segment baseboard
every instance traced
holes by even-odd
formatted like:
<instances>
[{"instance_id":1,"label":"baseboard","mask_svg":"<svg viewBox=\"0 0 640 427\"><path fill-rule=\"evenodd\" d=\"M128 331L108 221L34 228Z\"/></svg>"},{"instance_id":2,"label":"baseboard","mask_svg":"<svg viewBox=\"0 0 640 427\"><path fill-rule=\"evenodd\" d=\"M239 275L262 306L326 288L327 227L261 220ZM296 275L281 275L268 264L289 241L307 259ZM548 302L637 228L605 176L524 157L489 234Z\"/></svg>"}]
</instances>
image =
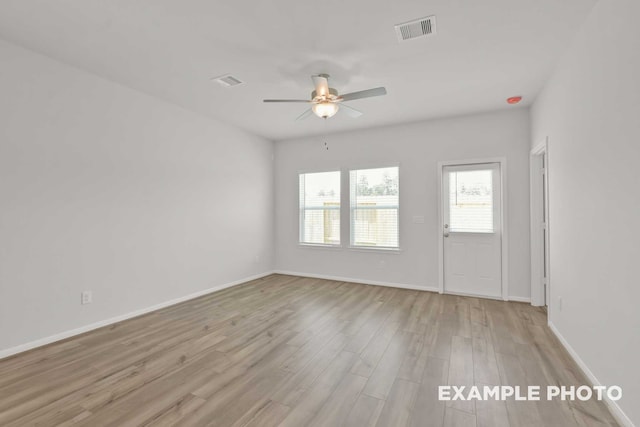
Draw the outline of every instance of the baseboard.
<instances>
[{"instance_id":1,"label":"baseboard","mask_svg":"<svg viewBox=\"0 0 640 427\"><path fill-rule=\"evenodd\" d=\"M600 386L602 385L592 372L550 320L548 326L580 368L591 383L592 386ZM603 400L618 423L623 426L628 427L634 427L633 423L623 411L618 404L618 403L609 399L604 395L604 400Z\"/></svg>"},{"instance_id":2,"label":"baseboard","mask_svg":"<svg viewBox=\"0 0 640 427\"><path fill-rule=\"evenodd\" d=\"M448 291L443 293L445 293L445 294L458 296L474 298L486 299L500 301L507 301L509 300L504 300L502 296L497 296L481 295L469 293L452 291Z\"/></svg>"},{"instance_id":3,"label":"baseboard","mask_svg":"<svg viewBox=\"0 0 640 427\"><path fill-rule=\"evenodd\" d=\"M414 290L420 290L439 293L439 288L434 286L421 286L391 282L378 281L374 281L363 279L335 276L320 274L297 272L281 270L275 270L274 273L288 275L305 277L348 282L365 284L378 286L382 286ZM531 299L527 297L510 296L508 300L510 301L530 303ZM479 297L476 295L457 294L463 296ZM502 297L496 297L490 299L502 300Z\"/></svg>"},{"instance_id":4,"label":"baseboard","mask_svg":"<svg viewBox=\"0 0 640 427\"><path fill-rule=\"evenodd\" d=\"M426 286L421 286L391 282L375 281L364 279L343 277L319 274L298 272L279 270L275 270L274 273L279 274L296 276L329 280L365 284L369 285L390 287L413 290L417 290L433 292L439 292L438 287Z\"/></svg>"},{"instance_id":5,"label":"baseboard","mask_svg":"<svg viewBox=\"0 0 640 427\"><path fill-rule=\"evenodd\" d=\"M273 272L269 271L224 284L215 286L205 290L196 292L188 295L167 301L128 313L86 325L81 327L66 331L0 351L0 359L4 358L74 336L96 329L129 319L173 305L218 291L235 286L273 274Z\"/></svg>"},{"instance_id":6,"label":"baseboard","mask_svg":"<svg viewBox=\"0 0 640 427\"><path fill-rule=\"evenodd\" d=\"M508 301L520 302L527 303L531 303L531 298L529 297L523 297L513 296L509 296L508 299Z\"/></svg>"}]
</instances>

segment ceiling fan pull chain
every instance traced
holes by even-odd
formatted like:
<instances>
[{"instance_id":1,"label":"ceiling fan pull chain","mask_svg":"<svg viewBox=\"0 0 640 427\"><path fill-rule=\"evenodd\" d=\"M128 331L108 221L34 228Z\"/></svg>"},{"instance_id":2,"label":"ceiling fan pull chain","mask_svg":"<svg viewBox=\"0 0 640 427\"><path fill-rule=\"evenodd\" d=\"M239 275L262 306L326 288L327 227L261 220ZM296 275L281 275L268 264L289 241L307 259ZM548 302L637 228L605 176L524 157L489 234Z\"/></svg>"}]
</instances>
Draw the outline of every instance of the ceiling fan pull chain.
<instances>
[{"instance_id":1,"label":"ceiling fan pull chain","mask_svg":"<svg viewBox=\"0 0 640 427\"><path fill-rule=\"evenodd\" d=\"M327 117L324 117L324 138L325 140L324 145L326 150L327 150L328 152L329 148L327 141Z\"/></svg>"}]
</instances>

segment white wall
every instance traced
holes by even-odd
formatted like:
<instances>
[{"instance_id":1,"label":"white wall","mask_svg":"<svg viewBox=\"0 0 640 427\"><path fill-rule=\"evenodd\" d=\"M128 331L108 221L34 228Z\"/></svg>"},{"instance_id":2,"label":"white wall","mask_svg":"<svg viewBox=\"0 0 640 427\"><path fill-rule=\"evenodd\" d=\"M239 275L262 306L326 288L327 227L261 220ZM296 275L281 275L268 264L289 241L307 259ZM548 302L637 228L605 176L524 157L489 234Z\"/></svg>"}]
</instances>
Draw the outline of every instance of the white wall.
<instances>
[{"instance_id":1,"label":"white wall","mask_svg":"<svg viewBox=\"0 0 640 427\"><path fill-rule=\"evenodd\" d=\"M437 161L501 157L507 157L509 250L509 295L528 299L530 295L529 258L529 190L528 157L530 132L528 109L517 110L408 124L312 138L276 142L276 174L277 238L276 269L279 270L430 288L438 288L438 250L437 165ZM298 246L298 171L329 170L343 168L384 166L400 162L400 253L368 252L333 248L323 249ZM412 217L421 215L425 217L424 224L412 223ZM324 148L324 140L328 141L329 151Z\"/></svg>"},{"instance_id":2,"label":"white wall","mask_svg":"<svg viewBox=\"0 0 640 427\"><path fill-rule=\"evenodd\" d=\"M189 294L272 270L273 214L273 143L6 43L0 42L0 277L0 351ZM94 304L80 306L80 291L93 290Z\"/></svg>"},{"instance_id":3,"label":"white wall","mask_svg":"<svg viewBox=\"0 0 640 427\"><path fill-rule=\"evenodd\" d=\"M638 0L602 0L597 4L532 109L533 144L549 136L551 296L550 320L594 376L604 385L621 385L624 389L624 397L619 403L629 418L640 426L640 366L637 361L640 350L640 284L637 267L640 256L640 78L640 27L637 22L640 11ZM561 312L558 303L560 296L563 300Z\"/></svg>"}]
</instances>

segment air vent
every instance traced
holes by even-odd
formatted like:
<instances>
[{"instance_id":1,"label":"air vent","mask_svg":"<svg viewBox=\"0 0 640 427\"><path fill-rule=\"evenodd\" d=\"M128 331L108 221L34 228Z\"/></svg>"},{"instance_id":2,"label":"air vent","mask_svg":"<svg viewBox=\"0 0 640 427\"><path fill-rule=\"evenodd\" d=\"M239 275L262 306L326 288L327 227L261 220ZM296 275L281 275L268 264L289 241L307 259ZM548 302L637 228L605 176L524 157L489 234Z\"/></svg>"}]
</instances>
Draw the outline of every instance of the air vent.
<instances>
[{"instance_id":1,"label":"air vent","mask_svg":"<svg viewBox=\"0 0 640 427\"><path fill-rule=\"evenodd\" d=\"M212 80L225 87L230 87L239 85L243 83L242 81L235 77L229 74L218 77L212 78Z\"/></svg>"},{"instance_id":2,"label":"air vent","mask_svg":"<svg viewBox=\"0 0 640 427\"><path fill-rule=\"evenodd\" d=\"M436 34L436 23L435 16L431 16L401 24L396 25L395 29L398 41L402 42L413 39L418 38L431 36Z\"/></svg>"}]
</instances>

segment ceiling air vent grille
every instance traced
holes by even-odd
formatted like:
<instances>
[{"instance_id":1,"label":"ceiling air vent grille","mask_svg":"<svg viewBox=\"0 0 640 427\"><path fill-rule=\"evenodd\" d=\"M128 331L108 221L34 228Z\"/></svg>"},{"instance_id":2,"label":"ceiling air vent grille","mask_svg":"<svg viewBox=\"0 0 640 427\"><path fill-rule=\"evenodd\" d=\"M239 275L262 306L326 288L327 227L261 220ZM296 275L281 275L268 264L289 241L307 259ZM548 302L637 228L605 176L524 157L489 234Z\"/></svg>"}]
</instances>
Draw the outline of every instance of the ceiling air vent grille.
<instances>
[{"instance_id":1,"label":"ceiling air vent grille","mask_svg":"<svg viewBox=\"0 0 640 427\"><path fill-rule=\"evenodd\" d=\"M394 26L399 41L402 42L413 39L418 38L431 36L436 34L436 25L435 16L431 16Z\"/></svg>"},{"instance_id":2,"label":"ceiling air vent grille","mask_svg":"<svg viewBox=\"0 0 640 427\"><path fill-rule=\"evenodd\" d=\"M242 81L235 77L229 74L213 78L212 80L224 87L230 87L239 85L243 83Z\"/></svg>"}]
</instances>

